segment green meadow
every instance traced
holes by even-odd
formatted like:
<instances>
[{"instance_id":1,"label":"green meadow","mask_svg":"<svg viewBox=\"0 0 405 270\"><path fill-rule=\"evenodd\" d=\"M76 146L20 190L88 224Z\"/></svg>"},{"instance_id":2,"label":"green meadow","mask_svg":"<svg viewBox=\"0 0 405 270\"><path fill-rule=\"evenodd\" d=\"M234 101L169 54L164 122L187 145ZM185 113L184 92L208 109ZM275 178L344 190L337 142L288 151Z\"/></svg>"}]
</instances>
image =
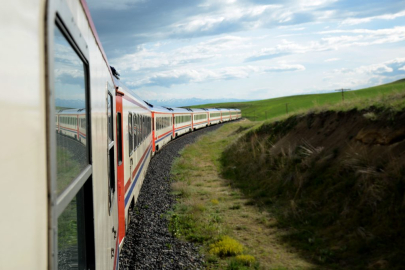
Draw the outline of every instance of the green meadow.
<instances>
[{"instance_id":1,"label":"green meadow","mask_svg":"<svg viewBox=\"0 0 405 270\"><path fill-rule=\"evenodd\" d=\"M332 92L334 93L320 94L301 95L247 102L220 103L199 105L194 108L238 108L242 110L243 117L250 119L248 120L259 121L284 116L290 113L296 113L313 108L322 107L333 107L337 104L342 103L342 92ZM375 99L379 97L384 98L384 96L402 92L405 91L405 78L391 83L363 89L344 92L344 101L347 103L367 102L369 100Z\"/></svg>"}]
</instances>

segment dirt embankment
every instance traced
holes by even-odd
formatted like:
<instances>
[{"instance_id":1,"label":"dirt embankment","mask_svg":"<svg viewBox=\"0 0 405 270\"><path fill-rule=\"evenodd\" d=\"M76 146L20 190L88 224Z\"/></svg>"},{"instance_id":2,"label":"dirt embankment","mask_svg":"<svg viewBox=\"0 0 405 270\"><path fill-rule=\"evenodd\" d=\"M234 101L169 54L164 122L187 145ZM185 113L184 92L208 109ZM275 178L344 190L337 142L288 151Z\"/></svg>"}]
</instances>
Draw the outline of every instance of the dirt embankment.
<instances>
[{"instance_id":1,"label":"dirt embankment","mask_svg":"<svg viewBox=\"0 0 405 270\"><path fill-rule=\"evenodd\" d=\"M369 110L361 111L354 110L346 112L325 112L317 115L311 114L301 118L296 119L297 125L273 145L272 153L279 153L287 148L294 149L304 143L310 144L314 147L322 147L325 151L334 150L338 150L342 153L355 150L366 151L373 155L379 155L375 158L388 157L393 158L403 156L405 149L405 112L394 114L390 112L379 112L373 109ZM340 156L340 158L345 158L345 156Z\"/></svg>"},{"instance_id":2,"label":"dirt embankment","mask_svg":"<svg viewBox=\"0 0 405 270\"><path fill-rule=\"evenodd\" d=\"M230 179L249 196L276 216L280 227L292 228L290 236L283 236L285 241L302 250L302 256L319 263L320 267L356 269L401 269L405 263L405 163L405 111L397 112L387 109L370 108L362 111L353 110L346 112L326 112L290 118L284 121L264 125L258 129L250 132L239 141L237 147L230 148L223 154L222 161L224 166L223 175Z\"/></svg>"}]
</instances>

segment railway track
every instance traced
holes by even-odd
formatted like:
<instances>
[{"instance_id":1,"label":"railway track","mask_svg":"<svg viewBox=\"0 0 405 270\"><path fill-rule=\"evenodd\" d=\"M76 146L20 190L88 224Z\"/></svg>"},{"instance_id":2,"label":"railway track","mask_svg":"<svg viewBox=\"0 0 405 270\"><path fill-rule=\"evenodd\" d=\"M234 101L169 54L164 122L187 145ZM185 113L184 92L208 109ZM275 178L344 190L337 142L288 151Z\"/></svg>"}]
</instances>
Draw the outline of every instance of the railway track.
<instances>
[{"instance_id":1,"label":"railway track","mask_svg":"<svg viewBox=\"0 0 405 270\"><path fill-rule=\"evenodd\" d=\"M200 136L216 129L223 125L219 124L184 135L166 145L151 161L136 205L130 214L131 220L123 247L120 254L120 269L203 269L204 260L198 252L198 248L191 243L184 242L173 236L168 229L168 221L166 217L167 212L172 210L176 201L175 196L171 194L171 186L170 172L172 163L175 158L179 156L179 151L188 144L192 143Z\"/></svg>"}]
</instances>

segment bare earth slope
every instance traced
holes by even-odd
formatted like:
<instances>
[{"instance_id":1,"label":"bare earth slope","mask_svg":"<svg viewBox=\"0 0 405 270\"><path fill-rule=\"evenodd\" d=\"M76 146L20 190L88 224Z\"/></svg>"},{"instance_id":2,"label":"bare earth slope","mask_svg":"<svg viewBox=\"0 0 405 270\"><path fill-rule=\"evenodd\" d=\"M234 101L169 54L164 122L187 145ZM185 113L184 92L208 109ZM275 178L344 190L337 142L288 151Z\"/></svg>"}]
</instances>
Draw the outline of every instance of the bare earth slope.
<instances>
[{"instance_id":1,"label":"bare earth slope","mask_svg":"<svg viewBox=\"0 0 405 270\"><path fill-rule=\"evenodd\" d=\"M362 111L333 112L331 111L297 117L291 117L284 121L266 124L244 136L237 144L227 149L222 156L223 175L230 179L259 205L268 209L278 220L278 226L292 229L289 235L283 236L283 240L295 247L299 248L305 257L309 257L322 268L371 269L401 269L405 263L405 160L405 111L396 112L389 109L370 108Z\"/></svg>"}]
</instances>

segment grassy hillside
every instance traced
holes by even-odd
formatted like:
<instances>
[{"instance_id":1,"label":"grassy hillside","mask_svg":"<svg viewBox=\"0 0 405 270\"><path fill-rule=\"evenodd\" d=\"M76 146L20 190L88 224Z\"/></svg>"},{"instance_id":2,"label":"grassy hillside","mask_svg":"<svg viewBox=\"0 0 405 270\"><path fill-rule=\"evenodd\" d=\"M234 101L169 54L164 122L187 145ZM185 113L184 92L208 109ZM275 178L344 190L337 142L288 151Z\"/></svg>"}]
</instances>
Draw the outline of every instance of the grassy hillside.
<instances>
[{"instance_id":1,"label":"grassy hillside","mask_svg":"<svg viewBox=\"0 0 405 270\"><path fill-rule=\"evenodd\" d=\"M402 269L405 264L405 230L405 160L403 156L405 152L405 93L388 96L370 104L369 108L358 110L354 108L346 111L327 111L292 116L282 121L268 122L256 129L250 131L233 146L227 148L222 155L223 175L258 205L267 210L277 221L278 228L288 229L289 233L281 237L284 242L301 251L303 257L310 258L323 269Z\"/></svg>"},{"instance_id":2,"label":"grassy hillside","mask_svg":"<svg viewBox=\"0 0 405 270\"><path fill-rule=\"evenodd\" d=\"M221 169L220 158L223 151L238 138L251 128L260 124L248 121L227 123L215 131L208 133L183 149L180 157L175 160L172 169L172 179L176 180L172 185L173 191L177 196L177 204L170 216L170 231L176 236L202 245L200 251L205 255L206 269L222 269L237 270L258 269L275 270L298 269L315 269L316 266L301 256L297 250L286 245L278 236L287 234L285 229L281 231L270 224L275 222L268 213L253 205L239 190L232 187L231 182L220 176Z\"/></svg>"},{"instance_id":3,"label":"grassy hillside","mask_svg":"<svg viewBox=\"0 0 405 270\"><path fill-rule=\"evenodd\" d=\"M286 114L286 103L288 103L288 113L294 113L319 106L326 106L338 103L342 101L342 96L340 92L334 93L305 95L293 96L271 99L250 102L228 103L207 104L193 107L198 108L206 108L210 107L219 108L240 108L244 117L257 121L275 118ZM388 95L397 92L405 92L405 79L404 79L391 83L354 91L349 91L344 93L345 102L351 102L355 100L365 100L379 96Z\"/></svg>"}]
</instances>

